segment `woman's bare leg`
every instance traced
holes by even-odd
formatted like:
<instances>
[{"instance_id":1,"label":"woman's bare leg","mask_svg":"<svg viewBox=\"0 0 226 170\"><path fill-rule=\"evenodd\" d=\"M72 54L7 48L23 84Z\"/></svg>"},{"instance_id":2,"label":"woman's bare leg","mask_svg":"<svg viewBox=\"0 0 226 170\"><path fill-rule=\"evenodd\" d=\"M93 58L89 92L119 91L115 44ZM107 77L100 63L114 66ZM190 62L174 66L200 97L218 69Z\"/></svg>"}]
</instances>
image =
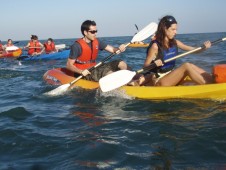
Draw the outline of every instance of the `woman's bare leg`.
<instances>
[{"instance_id":1,"label":"woman's bare leg","mask_svg":"<svg viewBox=\"0 0 226 170\"><path fill-rule=\"evenodd\" d=\"M162 78L155 84L158 86L174 86L178 84L187 76L189 76L192 80L198 84L204 84L211 83L211 75L210 75L202 69L198 67L193 64L189 63L185 63L178 68L174 70L173 71Z\"/></svg>"},{"instance_id":2,"label":"woman's bare leg","mask_svg":"<svg viewBox=\"0 0 226 170\"><path fill-rule=\"evenodd\" d=\"M213 83L214 82L212 74L206 72L206 71L199 67L195 65L190 63L192 65L193 69L194 69L201 75L202 75L205 80L206 83L205 84Z\"/></svg>"}]
</instances>

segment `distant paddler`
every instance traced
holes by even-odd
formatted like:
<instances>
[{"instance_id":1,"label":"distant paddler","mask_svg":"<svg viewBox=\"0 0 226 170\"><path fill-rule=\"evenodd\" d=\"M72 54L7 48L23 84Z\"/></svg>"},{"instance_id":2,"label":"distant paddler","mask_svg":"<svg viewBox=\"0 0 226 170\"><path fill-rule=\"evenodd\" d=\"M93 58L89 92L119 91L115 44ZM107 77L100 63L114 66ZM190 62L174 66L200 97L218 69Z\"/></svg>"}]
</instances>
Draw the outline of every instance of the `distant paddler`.
<instances>
[{"instance_id":1,"label":"distant paddler","mask_svg":"<svg viewBox=\"0 0 226 170\"><path fill-rule=\"evenodd\" d=\"M54 42L52 38L48 38L48 40L44 43L44 47L41 52L42 53L46 52L44 53L48 54L58 52L58 50L57 50Z\"/></svg>"},{"instance_id":2,"label":"distant paddler","mask_svg":"<svg viewBox=\"0 0 226 170\"><path fill-rule=\"evenodd\" d=\"M7 42L7 44L5 44L5 48L8 47L14 46L12 39L8 39Z\"/></svg>"},{"instance_id":3,"label":"distant paddler","mask_svg":"<svg viewBox=\"0 0 226 170\"><path fill-rule=\"evenodd\" d=\"M12 52L19 49L16 45L15 47L14 44L12 40L13 39L8 39L6 44L4 46L5 53Z\"/></svg>"},{"instance_id":4,"label":"distant paddler","mask_svg":"<svg viewBox=\"0 0 226 170\"><path fill-rule=\"evenodd\" d=\"M44 45L38 41L38 36L34 35L32 35L31 38L30 42L24 47L25 49L28 48L28 55L34 56L35 55L40 55L42 50L44 47Z\"/></svg>"},{"instance_id":5,"label":"distant paddler","mask_svg":"<svg viewBox=\"0 0 226 170\"><path fill-rule=\"evenodd\" d=\"M0 56L2 56L4 51L4 47L0 39Z\"/></svg>"}]
</instances>

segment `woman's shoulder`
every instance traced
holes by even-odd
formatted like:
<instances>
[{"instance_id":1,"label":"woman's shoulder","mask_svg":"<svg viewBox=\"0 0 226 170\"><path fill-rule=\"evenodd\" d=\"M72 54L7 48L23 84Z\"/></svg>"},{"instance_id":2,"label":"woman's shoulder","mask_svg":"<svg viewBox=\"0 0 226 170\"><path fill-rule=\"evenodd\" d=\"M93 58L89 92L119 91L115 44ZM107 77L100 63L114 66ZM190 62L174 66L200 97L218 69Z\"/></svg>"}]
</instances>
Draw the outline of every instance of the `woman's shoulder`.
<instances>
[{"instance_id":1,"label":"woman's shoulder","mask_svg":"<svg viewBox=\"0 0 226 170\"><path fill-rule=\"evenodd\" d=\"M183 44L180 40L176 39L175 40L176 44L178 45L179 44Z\"/></svg>"},{"instance_id":2,"label":"woman's shoulder","mask_svg":"<svg viewBox=\"0 0 226 170\"><path fill-rule=\"evenodd\" d=\"M153 42L151 48L154 50L158 50L159 47L158 46L157 42Z\"/></svg>"}]
</instances>

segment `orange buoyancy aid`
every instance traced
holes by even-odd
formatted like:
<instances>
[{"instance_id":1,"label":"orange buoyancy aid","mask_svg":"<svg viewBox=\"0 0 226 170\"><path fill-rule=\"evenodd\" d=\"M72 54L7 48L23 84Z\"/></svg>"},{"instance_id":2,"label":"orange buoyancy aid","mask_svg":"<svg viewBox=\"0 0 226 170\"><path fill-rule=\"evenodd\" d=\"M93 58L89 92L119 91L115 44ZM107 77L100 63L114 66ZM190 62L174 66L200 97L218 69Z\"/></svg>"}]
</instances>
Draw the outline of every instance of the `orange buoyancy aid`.
<instances>
[{"instance_id":1,"label":"orange buoyancy aid","mask_svg":"<svg viewBox=\"0 0 226 170\"><path fill-rule=\"evenodd\" d=\"M45 50L46 54L48 54L54 51L55 51L55 45L52 41L51 44L49 44L46 42L45 44L44 42Z\"/></svg>"},{"instance_id":2,"label":"orange buoyancy aid","mask_svg":"<svg viewBox=\"0 0 226 170\"><path fill-rule=\"evenodd\" d=\"M77 41L81 46L82 53L81 54L76 60L74 64L77 68L82 69L82 70L87 69L95 65L96 65L96 59L98 55L99 47L99 43L97 39L95 39L92 41L92 45L91 49L90 46L82 39L78 39Z\"/></svg>"},{"instance_id":3,"label":"orange buoyancy aid","mask_svg":"<svg viewBox=\"0 0 226 170\"><path fill-rule=\"evenodd\" d=\"M214 79L216 83L226 83L226 64L220 64L213 66L212 72L213 72Z\"/></svg>"},{"instance_id":4,"label":"orange buoyancy aid","mask_svg":"<svg viewBox=\"0 0 226 170\"><path fill-rule=\"evenodd\" d=\"M28 54L31 55L35 52L39 53L40 51L41 53L41 47L40 49L41 46L39 42L40 41L36 41L36 43L35 43L32 41L28 42L30 43L29 50L28 49ZM38 48L32 48L34 47L40 47Z\"/></svg>"},{"instance_id":5,"label":"orange buoyancy aid","mask_svg":"<svg viewBox=\"0 0 226 170\"><path fill-rule=\"evenodd\" d=\"M0 52L1 52L5 51L3 50L3 46L4 45L0 44Z\"/></svg>"}]
</instances>

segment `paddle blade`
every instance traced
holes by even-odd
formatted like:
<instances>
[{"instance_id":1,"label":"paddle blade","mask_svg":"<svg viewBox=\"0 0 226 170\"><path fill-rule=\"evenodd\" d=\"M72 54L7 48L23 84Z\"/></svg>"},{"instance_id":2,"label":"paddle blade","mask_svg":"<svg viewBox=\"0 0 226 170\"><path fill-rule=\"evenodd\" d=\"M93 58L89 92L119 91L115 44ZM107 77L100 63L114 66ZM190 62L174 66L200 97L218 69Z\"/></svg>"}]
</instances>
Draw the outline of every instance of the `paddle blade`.
<instances>
[{"instance_id":1,"label":"paddle blade","mask_svg":"<svg viewBox=\"0 0 226 170\"><path fill-rule=\"evenodd\" d=\"M20 48L16 46L10 46L5 48L7 49L5 50L9 51L18 50Z\"/></svg>"},{"instance_id":2,"label":"paddle blade","mask_svg":"<svg viewBox=\"0 0 226 170\"><path fill-rule=\"evenodd\" d=\"M105 92L113 90L118 88L130 82L136 74L136 72L134 72L127 70L120 70L115 72L114 72L104 77L103 77L99 80L99 84L102 91Z\"/></svg>"},{"instance_id":3,"label":"paddle blade","mask_svg":"<svg viewBox=\"0 0 226 170\"><path fill-rule=\"evenodd\" d=\"M135 35L131 41L131 43L139 41L142 41L146 39L155 33L157 30L158 25L155 23L153 22L151 23L145 27Z\"/></svg>"},{"instance_id":4,"label":"paddle blade","mask_svg":"<svg viewBox=\"0 0 226 170\"><path fill-rule=\"evenodd\" d=\"M44 95L53 96L61 95L65 93L68 89L70 86L70 84L65 84L63 85L62 85L53 90L52 90L48 92L44 93Z\"/></svg>"},{"instance_id":5,"label":"paddle blade","mask_svg":"<svg viewBox=\"0 0 226 170\"><path fill-rule=\"evenodd\" d=\"M66 44L57 44L59 45L55 45L55 47L57 50L66 48Z\"/></svg>"}]
</instances>

